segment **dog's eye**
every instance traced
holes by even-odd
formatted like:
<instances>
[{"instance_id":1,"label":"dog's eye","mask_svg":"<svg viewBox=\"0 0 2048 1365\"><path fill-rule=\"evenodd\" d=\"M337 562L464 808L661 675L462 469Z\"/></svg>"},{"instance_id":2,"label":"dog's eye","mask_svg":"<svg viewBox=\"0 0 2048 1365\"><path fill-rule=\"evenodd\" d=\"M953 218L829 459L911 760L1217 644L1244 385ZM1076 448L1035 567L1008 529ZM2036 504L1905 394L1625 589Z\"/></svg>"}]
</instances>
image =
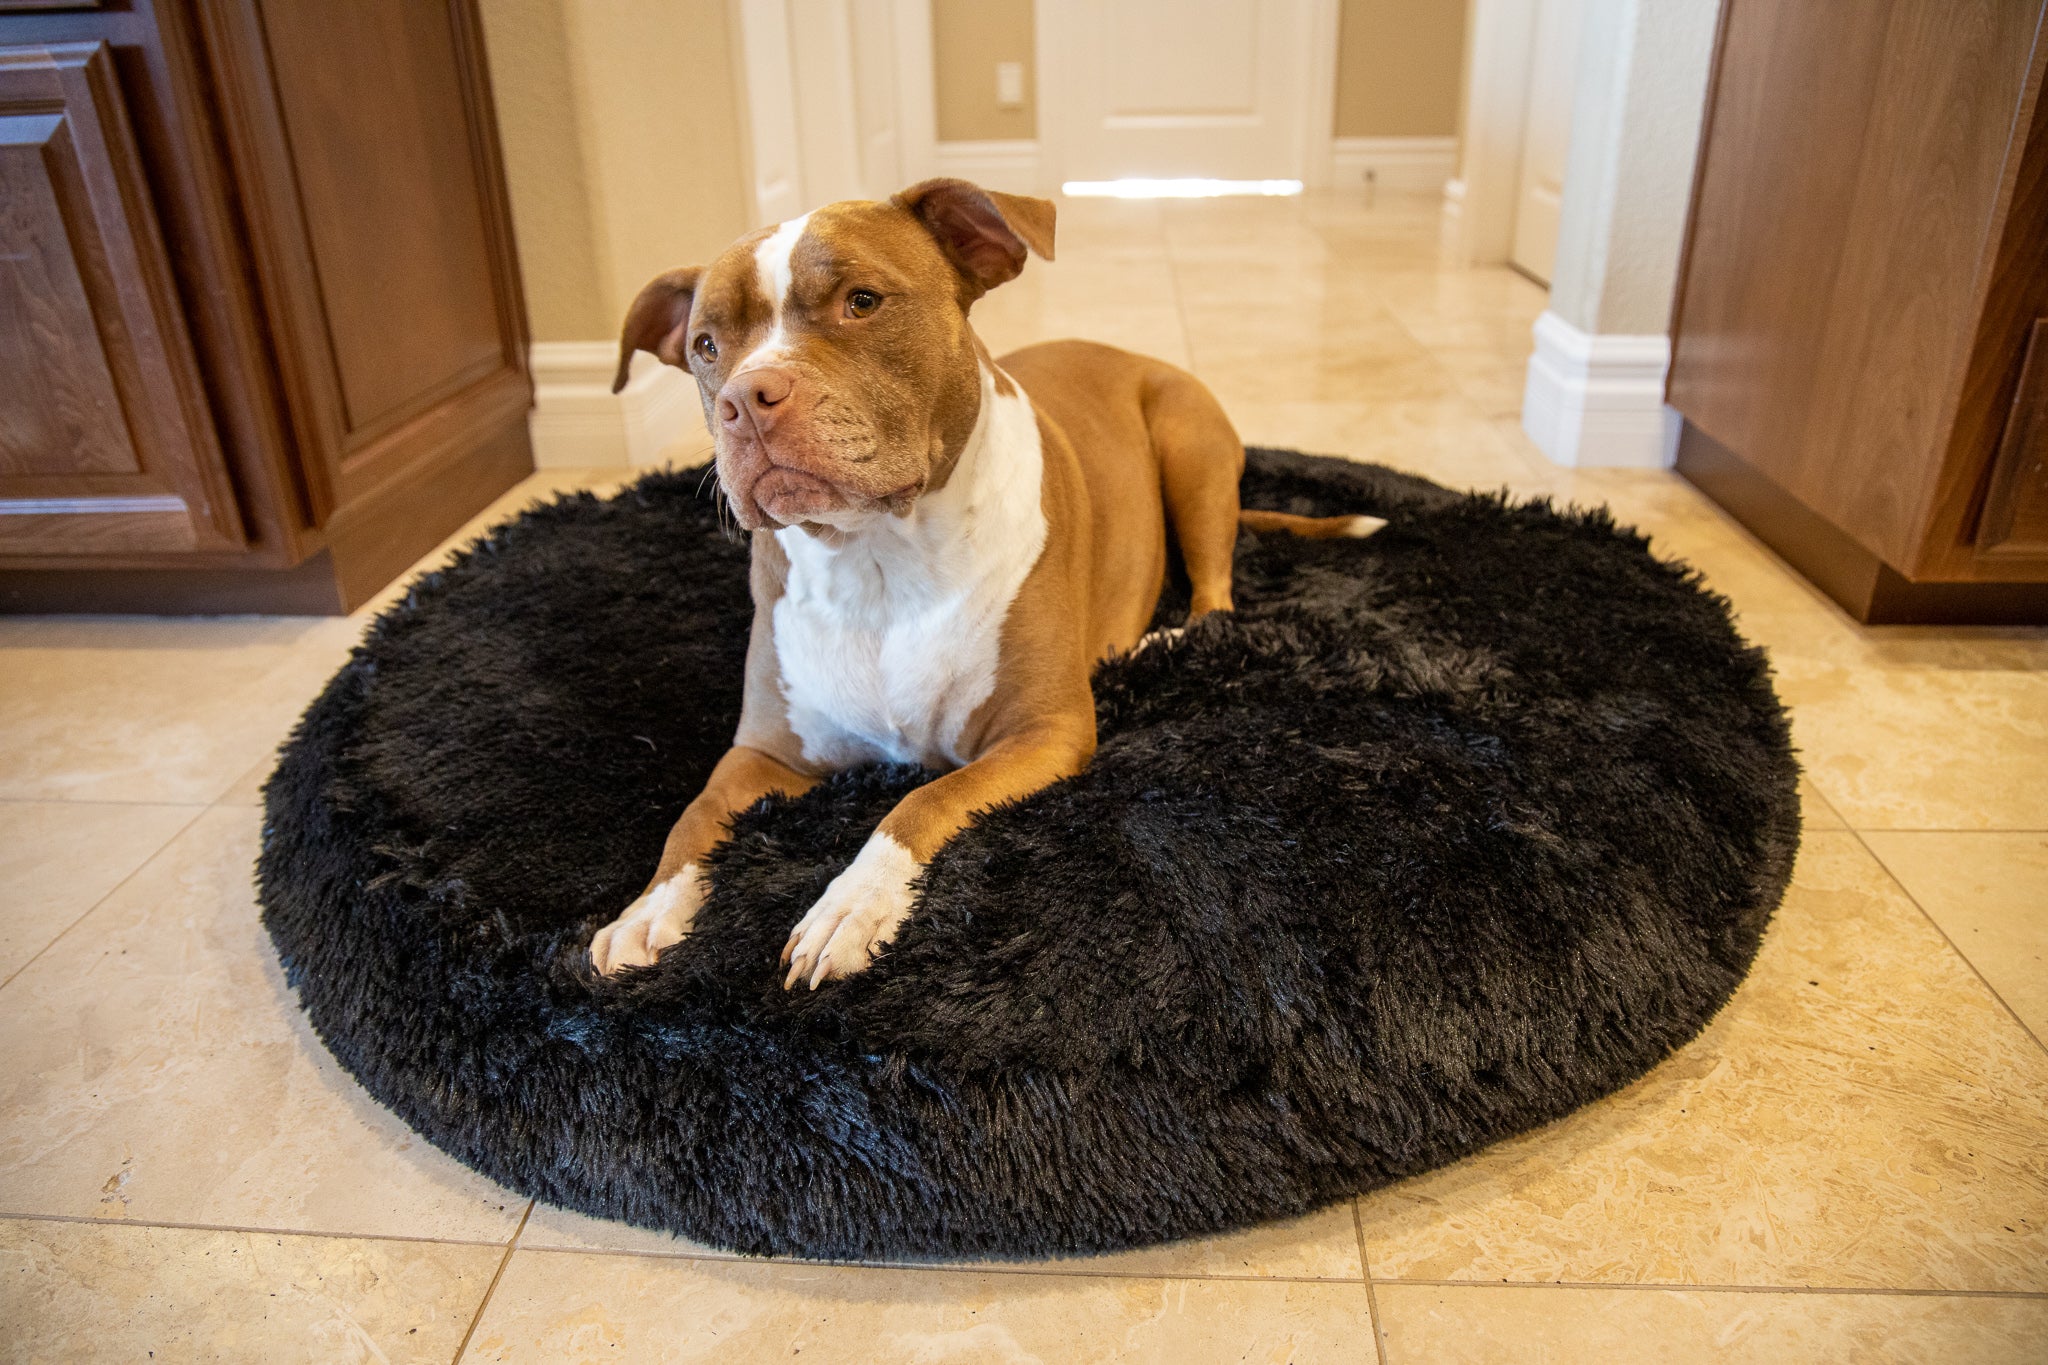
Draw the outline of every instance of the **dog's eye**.
<instances>
[{"instance_id":1,"label":"dog's eye","mask_svg":"<svg viewBox=\"0 0 2048 1365\"><path fill-rule=\"evenodd\" d=\"M693 341L692 348L696 355L706 363L712 363L716 361L718 354L718 347L709 334L701 334Z\"/></svg>"},{"instance_id":2,"label":"dog's eye","mask_svg":"<svg viewBox=\"0 0 2048 1365\"><path fill-rule=\"evenodd\" d=\"M865 289L853 289L846 297L846 312L849 317L862 318L869 316L879 308L883 298L873 290Z\"/></svg>"}]
</instances>

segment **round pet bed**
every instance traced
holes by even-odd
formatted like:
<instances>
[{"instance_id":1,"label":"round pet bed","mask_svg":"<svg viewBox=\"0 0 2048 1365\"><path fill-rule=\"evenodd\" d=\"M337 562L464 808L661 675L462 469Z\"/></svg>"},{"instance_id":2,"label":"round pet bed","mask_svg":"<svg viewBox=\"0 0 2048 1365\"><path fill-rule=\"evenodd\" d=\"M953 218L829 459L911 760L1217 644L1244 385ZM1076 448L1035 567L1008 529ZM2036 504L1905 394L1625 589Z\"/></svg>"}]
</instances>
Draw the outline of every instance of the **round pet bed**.
<instances>
[{"instance_id":1,"label":"round pet bed","mask_svg":"<svg viewBox=\"0 0 2048 1365\"><path fill-rule=\"evenodd\" d=\"M1764 658L1735 635L1724 604L1605 515L1454 493L1381 467L1254 450L1244 504L1307 513L1373 512L1390 525L1366 541L1244 534L1236 568L1237 611L1097 671L1101 748L1086 773L979 819L930 865L913 918L868 973L815 990L784 991L777 959L790 928L920 772L869 767L740 815L693 934L647 971L600 980L587 963L590 936L642 890L669 827L733 735L748 633L747 546L724 535L702 471L650 475L611 499L574 495L501 526L390 609L304 718L270 783L260 879L265 921L313 1025L344 1066L424 1137L490 1177L545 1201L743 1251L839 1258L1029 1256L1121 1249L1289 1216L1430 1168L1560 1116L1633 1080L1699 1031L1744 976L1798 844L1795 762ZM1169 586L1159 622L1178 625L1185 601Z\"/></svg>"}]
</instances>

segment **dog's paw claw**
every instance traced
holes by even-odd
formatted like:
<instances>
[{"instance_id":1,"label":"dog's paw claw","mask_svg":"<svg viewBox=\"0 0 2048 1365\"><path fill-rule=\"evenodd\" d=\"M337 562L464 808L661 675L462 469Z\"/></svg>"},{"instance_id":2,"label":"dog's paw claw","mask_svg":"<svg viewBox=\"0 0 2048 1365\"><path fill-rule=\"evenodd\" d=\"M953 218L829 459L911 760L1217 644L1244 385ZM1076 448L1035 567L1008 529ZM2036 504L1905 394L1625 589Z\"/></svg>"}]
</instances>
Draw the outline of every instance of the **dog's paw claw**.
<instances>
[{"instance_id":1,"label":"dog's paw claw","mask_svg":"<svg viewBox=\"0 0 2048 1365\"><path fill-rule=\"evenodd\" d=\"M592 964L600 974L610 976L628 967L652 965L663 950L686 937L705 890L695 864L688 864L675 876L648 890L613 922L598 931L589 947Z\"/></svg>"},{"instance_id":2,"label":"dog's paw claw","mask_svg":"<svg viewBox=\"0 0 2048 1365\"><path fill-rule=\"evenodd\" d=\"M907 850L886 834L873 835L854 862L836 877L792 931L780 961L788 967L782 986L788 991L801 979L813 990L824 980L849 977L867 968L879 947L891 941L912 908L910 884L920 869Z\"/></svg>"}]
</instances>

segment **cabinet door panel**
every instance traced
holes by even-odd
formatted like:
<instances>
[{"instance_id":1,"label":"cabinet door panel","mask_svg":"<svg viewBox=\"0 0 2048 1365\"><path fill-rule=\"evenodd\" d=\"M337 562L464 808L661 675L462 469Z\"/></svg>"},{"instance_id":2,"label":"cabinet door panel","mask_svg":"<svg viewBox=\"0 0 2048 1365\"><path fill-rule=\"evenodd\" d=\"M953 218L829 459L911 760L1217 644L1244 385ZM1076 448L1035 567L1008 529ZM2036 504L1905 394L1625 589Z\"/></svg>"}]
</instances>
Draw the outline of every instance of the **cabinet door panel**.
<instances>
[{"instance_id":1,"label":"cabinet door panel","mask_svg":"<svg viewBox=\"0 0 2048 1365\"><path fill-rule=\"evenodd\" d=\"M233 549L245 543L165 254L104 44L82 43L0 49L0 371L10 379L0 403L0 553L84 554Z\"/></svg>"},{"instance_id":2,"label":"cabinet door panel","mask_svg":"<svg viewBox=\"0 0 2048 1365\"><path fill-rule=\"evenodd\" d=\"M351 0L345 5L296 0L207 0L203 8L222 76L261 277L280 332L279 356L319 521L460 445L528 406L523 313L490 121L488 88L472 0Z\"/></svg>"}]
</instances>

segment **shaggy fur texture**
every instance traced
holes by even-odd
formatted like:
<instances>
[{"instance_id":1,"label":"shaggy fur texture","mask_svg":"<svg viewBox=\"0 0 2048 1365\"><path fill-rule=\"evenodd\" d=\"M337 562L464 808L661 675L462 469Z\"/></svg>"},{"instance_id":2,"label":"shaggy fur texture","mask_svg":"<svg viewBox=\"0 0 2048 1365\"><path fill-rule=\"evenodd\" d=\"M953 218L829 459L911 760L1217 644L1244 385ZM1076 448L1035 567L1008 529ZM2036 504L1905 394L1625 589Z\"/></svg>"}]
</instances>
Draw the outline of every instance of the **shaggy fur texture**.
<instances>
[{"instance_id":1,"label":"shaggy fur texture","mask_svg":"<svg viewBox=\"0 0 2048 1365\"><path fill-rule=\"evenodd\" d=\"M698 471L650 476L610 501L575 495L502 526L388 613L306 716L270 783L260 878L266 922L314 1025L346 1068L425 1137L491 1177L546 1201L736 1249L828 1257L1035 1255L1108 1251L1288 1216L1439 1165L1564 1114L1635 1079L1702 1028L1747 971L1798 844L1795 762L1764 658L1733 632L1724 604L1605 515L1461 495L1382 468L1259 450L1245 481L1245 504L1313 514L1370 511L1391 523L1369 541L1243 535L1235 583L1239 610L1097 672L1102 748L1085 774L981 819L938 856L906 931L867 974L816 991L783 991L775 961L788 930L920 773L871 767L746 812L713 862L715 887L689 938L652 968L604 983L587 964L589 937L640 891L670 825L732 735L748 631L747 548L720 535Z\"/></svg>"}]
</instances>

